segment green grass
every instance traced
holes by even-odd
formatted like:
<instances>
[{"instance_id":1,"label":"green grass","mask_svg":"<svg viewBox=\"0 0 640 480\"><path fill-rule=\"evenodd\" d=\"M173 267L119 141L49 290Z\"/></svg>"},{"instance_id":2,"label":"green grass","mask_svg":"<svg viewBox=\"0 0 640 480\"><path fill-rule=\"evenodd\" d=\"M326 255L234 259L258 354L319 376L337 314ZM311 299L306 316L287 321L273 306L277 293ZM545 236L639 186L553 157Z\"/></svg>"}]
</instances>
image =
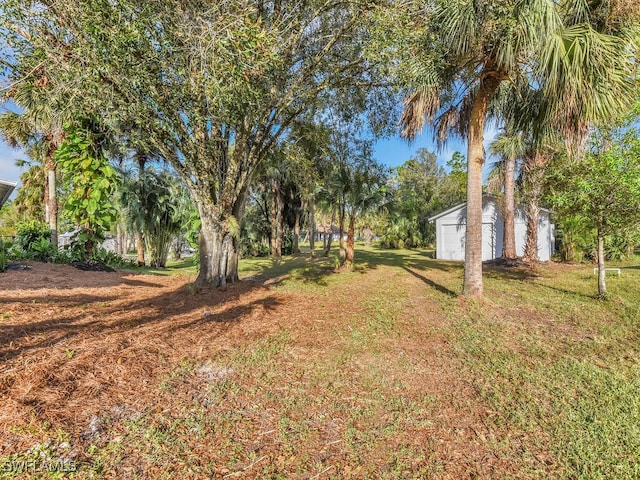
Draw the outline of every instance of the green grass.
<instances>
[{"instance_id":1,"label":"green grass","mask_svg":"<svg viewBox=\"0 0 640 480\"><path fill-rule=\"evenodd\" d=\"M263 279L275 292L299 295L300 306L312 320L303 329L286 317L279 319L280 328L219 351L211 352L207 360L184 357L167 376L156 379L162 409L144 411L133 418L110 420L111 435L84 451L85 461L76 477L110 478L110 471L129 472L130 478L217 478L236 473L236 478L276 479L293 477L415 479L450 477L452 472L485 478L480 464L468 464L466 472L446 455L447 448L463 448L466 443L454 443L458 430L478 429L476 442L505 468L495 472L495 478L640 479L640 273L640 256L621 263L622 277L608 277L610 300L595 299L597 284L590 265L574 266L540 265L536 270L485 269L485 300L471 301L458 298L463 274L462 264L433 260L431 251L413 250L388 251L359 245L356 254L357 267L351 272L334 272L335 258L292 256L279 259L242 259L240 276ZM422 386L432 350L415 348L435 338L442 338L456 363L443 363L441 368L457 368L469 390L466 397L450 398ZM457 416L476 408L485 413L471 428L457 424ZM30 459L34 455L56 458L58 441L44 453L34 451L0 460ZM171 266L161 274L195 273L194 266L185 261ZM202 377L209 367L220 374L214 381Z\"/></svg>"},{"instance_id":2,"label":"green grass","mask_svg":"<svg viewBox=\"0 0 640 480\"><path fill-rule=\"evenodd\" d=\"M469 307L462 318L451 318L459 355L477 379L481 395L497 413L495 423L522 431L531 438L530 445L535 449L548 450L551 456L545 460L558 478L600 479L615 478L625 479L640 478L640 370L640 319L638 312L640 293L634 286L640 279L637 257L623 264L623 276L609 280L611 300L602 301L595 298L596 281L591 266L556 268L540 267L535 278L508 279L500 272L490 272L486 284L488 301Z\"/></svg>"}]
</instances>

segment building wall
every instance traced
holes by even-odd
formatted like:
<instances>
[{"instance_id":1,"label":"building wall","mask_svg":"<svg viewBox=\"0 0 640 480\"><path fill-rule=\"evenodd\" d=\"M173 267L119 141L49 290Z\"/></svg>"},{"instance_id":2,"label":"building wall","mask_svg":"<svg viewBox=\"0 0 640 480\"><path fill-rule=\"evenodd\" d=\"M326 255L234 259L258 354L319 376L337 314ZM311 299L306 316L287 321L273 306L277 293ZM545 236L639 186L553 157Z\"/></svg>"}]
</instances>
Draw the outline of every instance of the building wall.
<instances>
[{"instance_id":1,"label":"building wall","mask_svg":"<svg viewBox=\"0 0 640 480\"><path fill-rule=\"evenodd\" d=\"M466 205L441 217L436 220L436 258L446 260L454 260L463 261L465 250L466 218ZM484 199L483 204L483 260L490 260L501 256L503 245L504 221L501 213L492 199ZM542 212L540 216L538 239L539 248L538 253L541 261L548 261L554 251L554 231L547 212ZM521 208L517 208L515 221L516 251L517 255L523 255L526 241L526 212Z\"/></svg>"}]
</instances>

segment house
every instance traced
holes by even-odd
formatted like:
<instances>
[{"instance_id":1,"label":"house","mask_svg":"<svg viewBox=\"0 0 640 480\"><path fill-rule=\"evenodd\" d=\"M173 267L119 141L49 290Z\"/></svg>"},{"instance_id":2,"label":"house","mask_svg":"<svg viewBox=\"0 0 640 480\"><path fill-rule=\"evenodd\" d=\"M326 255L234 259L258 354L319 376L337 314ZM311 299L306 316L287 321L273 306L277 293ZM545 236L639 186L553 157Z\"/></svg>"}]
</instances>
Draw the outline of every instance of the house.
<instances>
[{"instance_id":1,"label":"house","mask_svg":"<svg viewBox=\"0 0 640 480\"><path fill-rule=\"evenodd\" d=\"M0 207L4 206L3 205L9 198L17 184L15 183L0 179Z\"/></svg>"},{"instance_id":2,"label":"house","mask_svg":"<svg viewBox=\"0 0 640 480\"><path fill-rule=\"evenodd\" d=\"M436 222L436 259L453 260L463 261L465 252L466 216L466 202L442 212L430 218L429 222ZM501 256L503 247L504 221L497 197L489 195L483 195L482 254L483 261L495 259ZM550 220L550 211L546 209L540 209L538 231L538 256L540 261L548 261L554 253L555 247L555 229ZM527 221L526 211L524 205L516 205L515 228L516 252L519 257L523 255L526 241Z\"/></svg>"}]
</instances>

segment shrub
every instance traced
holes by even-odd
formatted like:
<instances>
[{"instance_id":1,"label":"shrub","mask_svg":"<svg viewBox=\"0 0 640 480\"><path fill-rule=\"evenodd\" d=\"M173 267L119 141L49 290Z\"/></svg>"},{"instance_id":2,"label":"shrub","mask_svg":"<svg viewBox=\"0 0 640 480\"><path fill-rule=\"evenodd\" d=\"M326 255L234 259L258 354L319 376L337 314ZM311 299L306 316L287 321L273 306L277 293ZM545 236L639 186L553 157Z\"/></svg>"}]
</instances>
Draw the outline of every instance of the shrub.
<instances>
[{"instance_id":1,"label":"shrub","mask_svg":"<svg viewBox=\"0 0 640 480\"><path fill-rule=\"evenodd\" d=\"M49 227L46 223L35 220L18 223L16 227L16 245L25 252L31 251L31 244L39 242L43 239L48 240L50 239L50 231Z\"/></svg>"},{"instance_id":2,"label":"shrub","mask_svg":"<svg viewBox=\"0 0 640 480\"><path fill-rule=\"evenodd\" d=\"M7 252L3 241L1 239L0 241L0 272L2 272L6 269L7 263Z\"/></svg>"}]
</instances>

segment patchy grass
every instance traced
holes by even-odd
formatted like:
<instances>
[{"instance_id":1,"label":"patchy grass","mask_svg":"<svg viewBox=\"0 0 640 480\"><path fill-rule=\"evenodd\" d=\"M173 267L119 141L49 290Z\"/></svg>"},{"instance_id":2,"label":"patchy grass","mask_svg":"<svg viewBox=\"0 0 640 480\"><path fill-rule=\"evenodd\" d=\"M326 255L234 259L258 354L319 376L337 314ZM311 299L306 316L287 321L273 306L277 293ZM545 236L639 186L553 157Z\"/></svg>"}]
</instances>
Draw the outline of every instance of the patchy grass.
<instances>
[{"instance_id":1,"label":"patchy grass","mask_svg":"<svg viewBox=\"0 0 640 480\"><path fill-rule=\"evenodd\" d=\"M458 297L463 274L460 263L434 261L428 251L389 251L359 246L355 271L335 273L335 258L286 257L280 260L250 259L241 262L241 276L249 279L223 292L191 289L186 284L195 274L186 263L161 275L79 273L71 279L56 281L56 268L2 274L4 301L0 318L0 478L196 478L318 479L537 478L615 479L640 478L640 325L639 258L622 264L622 277L608 277L611 301L595 300L596 281L590 266L541 265L534 270L490 267L485 270L485 301L468 301Z\"/></svg>"}]
</instances>

